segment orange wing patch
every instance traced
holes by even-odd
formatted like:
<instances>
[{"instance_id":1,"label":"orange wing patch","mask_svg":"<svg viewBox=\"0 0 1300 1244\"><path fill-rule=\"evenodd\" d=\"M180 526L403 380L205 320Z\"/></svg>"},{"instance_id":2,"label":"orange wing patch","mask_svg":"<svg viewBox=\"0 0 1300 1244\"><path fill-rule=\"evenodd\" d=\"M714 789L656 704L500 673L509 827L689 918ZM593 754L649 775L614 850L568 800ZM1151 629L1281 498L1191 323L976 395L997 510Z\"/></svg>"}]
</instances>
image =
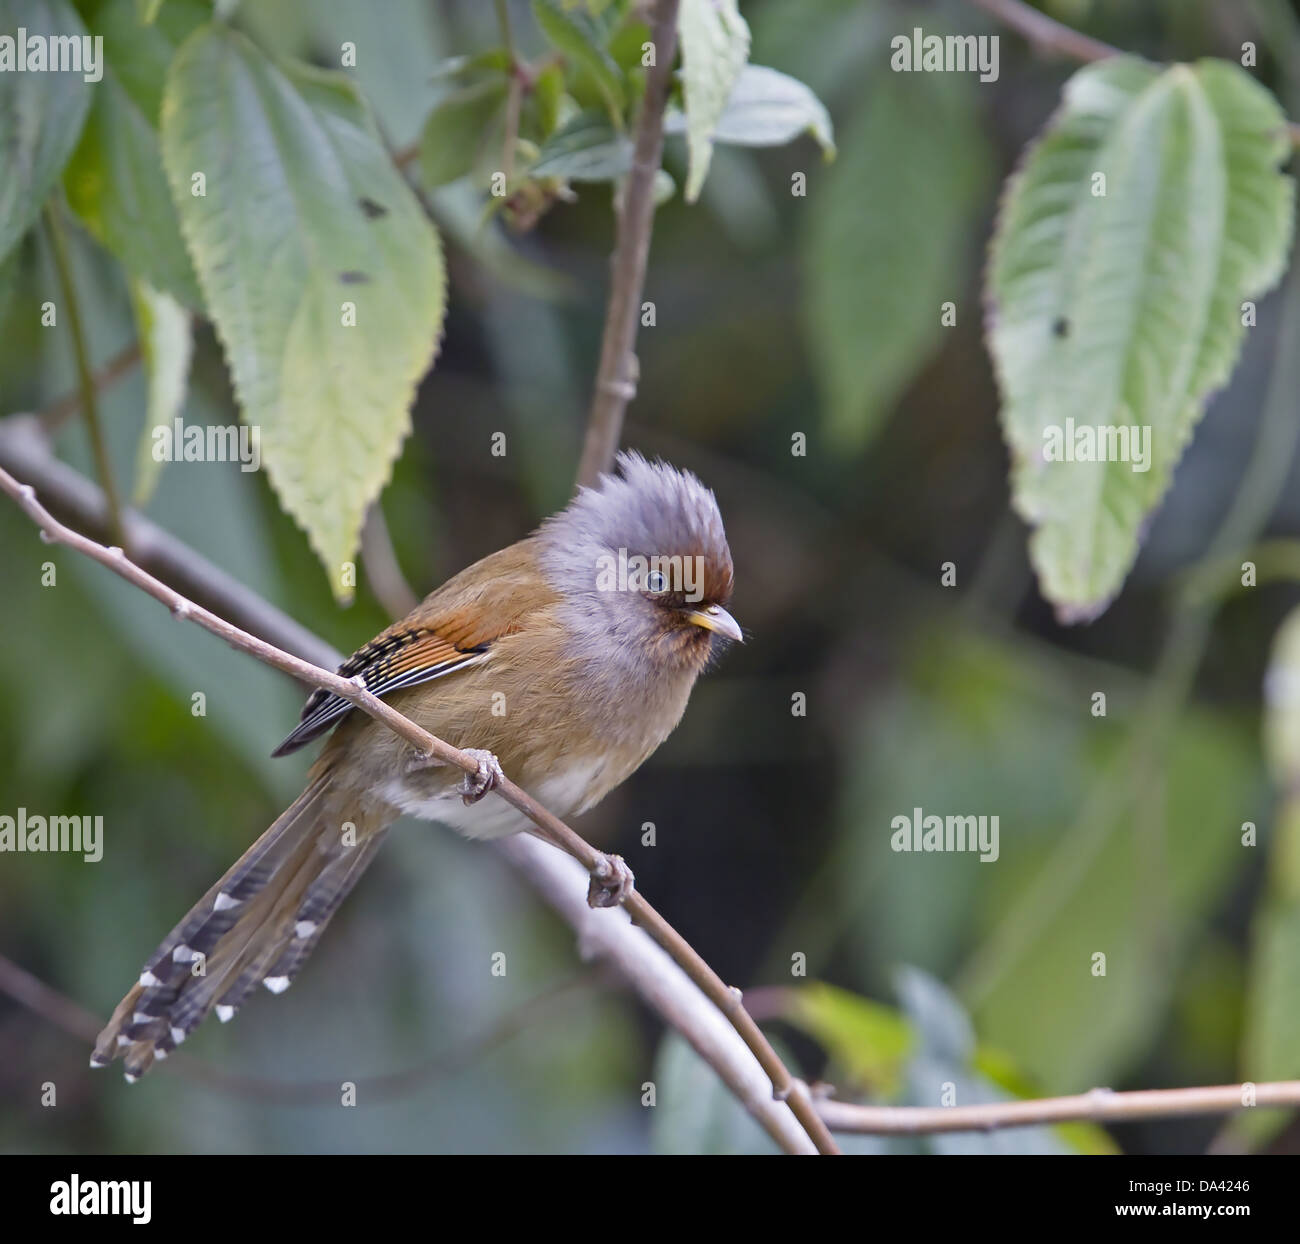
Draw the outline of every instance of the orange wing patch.
<instances>
[{"instance_id":1,"label":"orange wing patch","mask_svg":"<svg viewBox=\"0 0 1300 1244\"><path fill-rule=\"evenodd\" d=\"M486 658L487 644L463 646L426 628L408 628L385 632L356 652L337 671L341 676L352 678L360 676L368 690L380 698L395 690L420 684L481 662ZM291 753L324 734L354 708L347 700L323 689L316 689L304 706L299 724L271 754L276 757Z\"/></svg>"}]
</instances>

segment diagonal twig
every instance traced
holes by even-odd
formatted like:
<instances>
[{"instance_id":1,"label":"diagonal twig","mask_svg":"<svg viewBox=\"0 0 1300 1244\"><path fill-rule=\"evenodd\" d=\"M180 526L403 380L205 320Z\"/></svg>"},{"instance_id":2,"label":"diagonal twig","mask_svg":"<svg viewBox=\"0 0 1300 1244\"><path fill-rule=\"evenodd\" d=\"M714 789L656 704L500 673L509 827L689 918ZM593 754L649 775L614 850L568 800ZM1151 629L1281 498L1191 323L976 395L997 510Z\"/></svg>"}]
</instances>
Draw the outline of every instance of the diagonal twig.
<instances>
[{"instance_id":1,"label":"diagonal twig","mask_svg":"<svg viewBox=\"0 0 1300 1244\"><path fill-rule=\"evenodd\" d=\"M176 618L195 622L232 646L310 685L331 691L392 729L422 755L459 768L471 776L479 771L478 759L427 732L368 691L359 681L337 675L280 649L239 628L180 594L130 560L120 548L104 546L57 521L38 500L34 490L0 468L0 490L11 496L38 527L45 541L65 545L104 565L168 607ZM821 1153L837 1153L837 1147L816 1110L807 1086L793 1078L741 1002L739 991L729 988L674 928L633 888L622 894L622 904L634 922L648 932L732 1024L770 1080L774 1099L786 1102L808 1137ZM572 856L588 871L598 887L615 879L617 864L588 843L508 778L494 785L493 792L528 817L547 840ZM788 1152L804 1151L766 1110L755 1117Z\"/></svg>"}]
</instances>

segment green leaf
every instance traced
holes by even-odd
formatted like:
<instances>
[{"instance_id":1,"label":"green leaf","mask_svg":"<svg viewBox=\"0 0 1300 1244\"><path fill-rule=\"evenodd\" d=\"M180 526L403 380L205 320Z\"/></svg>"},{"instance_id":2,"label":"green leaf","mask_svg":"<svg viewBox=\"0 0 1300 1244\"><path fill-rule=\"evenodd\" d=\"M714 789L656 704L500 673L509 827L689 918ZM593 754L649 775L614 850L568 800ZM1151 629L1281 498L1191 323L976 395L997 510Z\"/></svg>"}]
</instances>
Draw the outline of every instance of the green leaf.
<instances>
[{"instance_id":1,"label":"green leaf","mask_svg":"<svg viewBox=\"0 0 1300 1244\"><path fill-rule=\"evenodd\" d=\"M260 428L263 462L283 505L306 531L340 599L348 597L340 572L356 550L364 512L385 482L410 425L409 403L437 348L445 307L445 275L438 238L377 136L351 85L337 74L277 67L236 31L213 27L199 31L179 50L168 77L162 125L164 159L187 245L227 358L244 419ZM344 325L344 302L355 307L355 325ZM193 194L198 173L205 179L205 194Z\"/></svg>"},{"instance_id":2,"label":"green leaf","mask_svg":"<svg viewBox=\"0 0 1300 1244\"><path fill-rule=\"evenodd\" d=\"M177 46L206 20L208 10L198 4L172 2L162 21L143 27L138 24L134 0L111 0L98 14L97 31L104 37L104 77L95 90L91 110L77 148L63 175L68 203L91 233L120 260L129 273L197 310L202 308L201 294L179 230L163 167L157 127L167 69Z\"/></svg>"},{"instance_id":3,"label":"green leaf","mask_svg":"<svg viewBox=\"0 0 1300 1244\"><path fill-rule=\"evenodd\" d=\"M425 182L432 187L443 185L468 174L473 170L506 100L507 86L504 80L494 79L473 84L449 94L430 113L421 137L421 169Z\"/></svg>"},{"instance_id":4,"label":"green leaf","mask_svg":"<svg viewBox=\"0 0 1300 1244\"><path fill-rule=\"evenodd\" d=\"M575 181L613 181L623 176L630 170L632 158L632 141L624 134L619 134L601 113L588 111L574 118L542 146L537 161L530 170L530 175L537 178L552 177Z\"/></svg>"},{"instance_id":5,"label":"green leaf","mask_svg":"<svg viewBox=\"0 0 1300 1244\"><path fill-rule=\"evenodd\" d=\"M1272 96L1239 67L1218 60L1160 68L1124 56L1086 67L1066 84L1062 108L1010 184L991 253L987 293L989 342L1002 394L1002 425L1013 458L1012 485L1015 507L1034 529L1029 548L1042 591L1064 621L1087 620L1102 612L1119 589L1136 556L1147 519L1163 495L1210 394L1228 381L1243 335L1241 303L1270 289L1283 270L1291 233L1293 185L1278 169L1289 153L1285 119ZM1066 460L1066 448L1088 453L1078 429L1145 428L1126 461ZM1122 456L1122 445L1101 446L1110 459Z\"/></svg>"},{"instance_id":6,"label":"green leaf","mask_svg":"<svg viewBox=\"0 0 1300 1244\"><path fill-rule=\"evenodd\" d=\"M696 201L704 183L711 157L714 133L748 57L751 33L734 0L682 0L678 23L682 57L682 81L686 116L689 165L684 198L689 204Z\"/></svg>"},{"instance_id":7,"label":"green leaf","mask_svg":"<svg viewBox=\"0 0 1300 1244\"><path fill-rule=\"evenodd\" d=\"M713 142L760 147L783 145L808 132L820 145L826 158L833 160L835 153L832 122L824 106L807 85L776 70L761 66L745 65L740 74L713 133Z\"/></svg>"},{"instance_id":8,"label":"green leaf","mask_svg":"<svg viewBox=\"0 0 1300 1244\"><path fill-rule=\"evenodd\" d=\"M142 281L132 285L132 300L143 360L149 381L146 423L137 454L134 501L137 506L145 505L154 491L164 460L154 454L156 428L169 428L184 406L193 344L190 316L179 303Z\"/></svg>"},{"instance_id":9,"label":"green leaf","mask_svg":"<svg viewBox=\"0 0 1300 1244\"><path fill-rule=\"evenodd\" d=\"M610 14L605 14L599 21L579 11L565 9L555 0L533 0L532 9L539 28L550 43L568 59L587 73L594 82L614 124L621 127L625 95L623 80L617 65L607 50L607 21Z\"/></svg>"},{"instance_id":10,"label":"green leaf","mask_svg":"<svg viewBox=\"0 0 1300 1244\"><path fill-rule=\"evenodd\" d=\"M812 185L804 250L808 274L804 310L805 330L822 394L828 435L842 448L857 449L871 437L917 372L938 349L943 338L942 303L964 304L966 256L984 204L992 158L978 121L975 87L962 75L904 75L888 73L877 76L841 141L839 159Z\"/></svg>"},{"instance_id":11,"label":"green leaf","mask_svg":"<svg viewBox=\"0 0 1300 1244\"><path fill-rule=\"evenodd\" d=\"M858 1083L885 1097L892 1097L900 1087L907 1057L915 1043L910 1025L896 1010L823 982L813 981L788 991L787 1018L815 1037L839 1065L843 1066Z\"/></svg>"},{"instance_id":12,"label":"green leaf","mask_svg":"<svg viewBox=\"0 0 1300 1244\"><path fill-rule=\"evenodd\" d=\"M41 72L19 69L17 33L22 28L30 36L71 36L79 56L86 30L73 8L63 0L0 0L0 34L9 40L11 64L0 62L0 256L1 261L31 226L77 144L91 99L91 88L83 72Z\"/></svg>"}]
</instances>

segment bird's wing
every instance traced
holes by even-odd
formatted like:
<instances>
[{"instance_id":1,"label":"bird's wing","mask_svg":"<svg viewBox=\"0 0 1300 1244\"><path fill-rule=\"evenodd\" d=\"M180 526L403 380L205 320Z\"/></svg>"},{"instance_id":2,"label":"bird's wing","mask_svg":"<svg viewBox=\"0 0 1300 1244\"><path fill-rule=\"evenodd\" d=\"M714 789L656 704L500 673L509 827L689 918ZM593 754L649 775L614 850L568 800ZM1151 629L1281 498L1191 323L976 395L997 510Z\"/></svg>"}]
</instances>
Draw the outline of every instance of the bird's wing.
<instances>
[{"instance_id":1,"label":"bird's wing","mask_svg":"<svg viewBox=\"0 0 1300 1244\"><path fill-rule=\"evenodd\" d=\"M472 667L488 659L493 640L518 630L526 615L550 603L554 594L540 587L530 549L516 544L473 565L435 591L407 618L393 625L348 658L337 671L342 677L361 678L368 690L379 697ZM305 703L299 724L271 754L276 757L289 754L328 731L354 708L349 701L323 689L316 689Z\"/></svg>"}]
</instances>

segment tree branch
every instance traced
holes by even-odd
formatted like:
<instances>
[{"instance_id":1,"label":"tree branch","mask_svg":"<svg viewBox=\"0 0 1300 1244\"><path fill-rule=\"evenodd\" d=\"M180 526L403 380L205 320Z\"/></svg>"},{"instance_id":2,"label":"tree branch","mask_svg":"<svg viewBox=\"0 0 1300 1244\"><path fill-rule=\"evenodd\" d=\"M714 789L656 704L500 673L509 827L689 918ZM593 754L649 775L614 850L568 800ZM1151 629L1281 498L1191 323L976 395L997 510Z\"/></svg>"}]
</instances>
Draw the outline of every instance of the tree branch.
<instances>
[{"instance_id":1,"label":"tree branch","mask_svg":"<svg viewBox=\"0 0 1300 1244\"><path fill-rule=\"evenodd\" d=\"M239 626L308 661L331 669L340 665L343 656L303 626L166 531L130 509L123 517L134 562L196 602L217 610ZM38 417L23 414L0 418L0 466L39 489L57 516L105 539L111 539L102 492L80 473L54 457Z\"/></svg>"},{"instance_id":2,"label":"tree branch","mask_svg":"<svg viewBox=\"0 0 1300 1244\"><path fill-rule=\"evenodd\" d=\"M1122 54L1121 49L1075 30L1037 10L1021 0L967 0L972 5L1019 34L1040 51L1061 55L1080 62L1089 63ZM1293 146L1300 147L1300 124L1287 121L1286 130Z\"/></svg>"},{"instance_id":3,"label":"tree branch","mask_svg":"<svg viewBox=\"0 0 1300 1244\"><path fill-rule=\"evenodd\" d=\"M178 619L194 621L236 648L310 685L333 692L389 727L420 754L475 774L479 763L474 757L427 732L368 691L360 681L345 678L288 653L243 630L177 592L128 559L120 548L107 548L57 521L38 501L34 490L0 468L0 490L11 496L40 529L44 540L65 545L104 565L168 607ZM753 1097L741 1098L776 1141L789 1152L805 1152L807 1143L796 1145L790 1128L782 1126L771 1106L784 1100L819 1152L835 1153L838 1149L816 1110L806 1085L792 1077L741 1003L739 991L728 988L684 938L633 888L621 897L630 917L651 934L731 1024L770 1081L770 1096L760 1112ZM615 862L594 848L508 778L496 784L493 792L528 817L546 839L575 858L593 878L593 894L617 875ZM716 1047L697 1033L683 1033L706 1058ZM738 1084L738 1068L714 1066L728 1085ZM655 1006L655 996L643 990L643 995Z\"/></svg>"},{"instance_id":4,"label":"tree branch","mask_svg":"<svg viewBox=\"0 0 1300 1244\"><path fill-rule=\"evenodd\" d=\"M142 359L142 347L139 340L135 340L121 350L92 375L93 388L97 394L112 385L134 367ZM80 385L76 390L55 401L41 412L41 421L46 431L51 434L55 433L67 419L82 408L82 396Z\"/></svg>"},{"instance_id":5,"label":"tree branch","mask_svg":"<svg viewBox=\"0 0 1300 1244\"><path fill-rule=\"evenodd\" d=\"M1020 34L1030 43L1042 51L1058 54L1082 62L1092 62L1120 54L1120 49L1074 30L1019 0L968 0L971 4L987 13L997 21Z\"/></svg>"},{"instance_id":6,"label":"tree branch","mask_svg":"<svg viewBox=\"0 0 1300 1244\"><path fill-rule=\"evenodd\" d=\"M822 1100L817 1109L834 1131L880 1135L903 1135L979 1131L1077 1121L1110 1122L1173 1116L1221 1114L1249 1108L1300 1106L1300 1080L1250 1085L1254 1105L1246 1106L1244 1085L1233 1085L1125 1092L1097 1089L1082 1095L952 1107L904 1107L866 1106Z\"/></svg>"},{"instance_id":7,"label":"tree branch","mask_svg":"<svg viewBox=\"0 0 1300 1244\"><path fill-rule=\"evenodd\" d=\"M615 248L611 260L611 282L598 369L577 481L578 485L593 485L601 473L611 468L618 447L626 407L636 391L637 366L634 354L654 213L654 184L662 159L664 116L677 40L678 0L657 0L651 34L656 63L650 68L636 129L632 165L623 188L622 206L617 219Z\"/></svg>"}]
</instances>

